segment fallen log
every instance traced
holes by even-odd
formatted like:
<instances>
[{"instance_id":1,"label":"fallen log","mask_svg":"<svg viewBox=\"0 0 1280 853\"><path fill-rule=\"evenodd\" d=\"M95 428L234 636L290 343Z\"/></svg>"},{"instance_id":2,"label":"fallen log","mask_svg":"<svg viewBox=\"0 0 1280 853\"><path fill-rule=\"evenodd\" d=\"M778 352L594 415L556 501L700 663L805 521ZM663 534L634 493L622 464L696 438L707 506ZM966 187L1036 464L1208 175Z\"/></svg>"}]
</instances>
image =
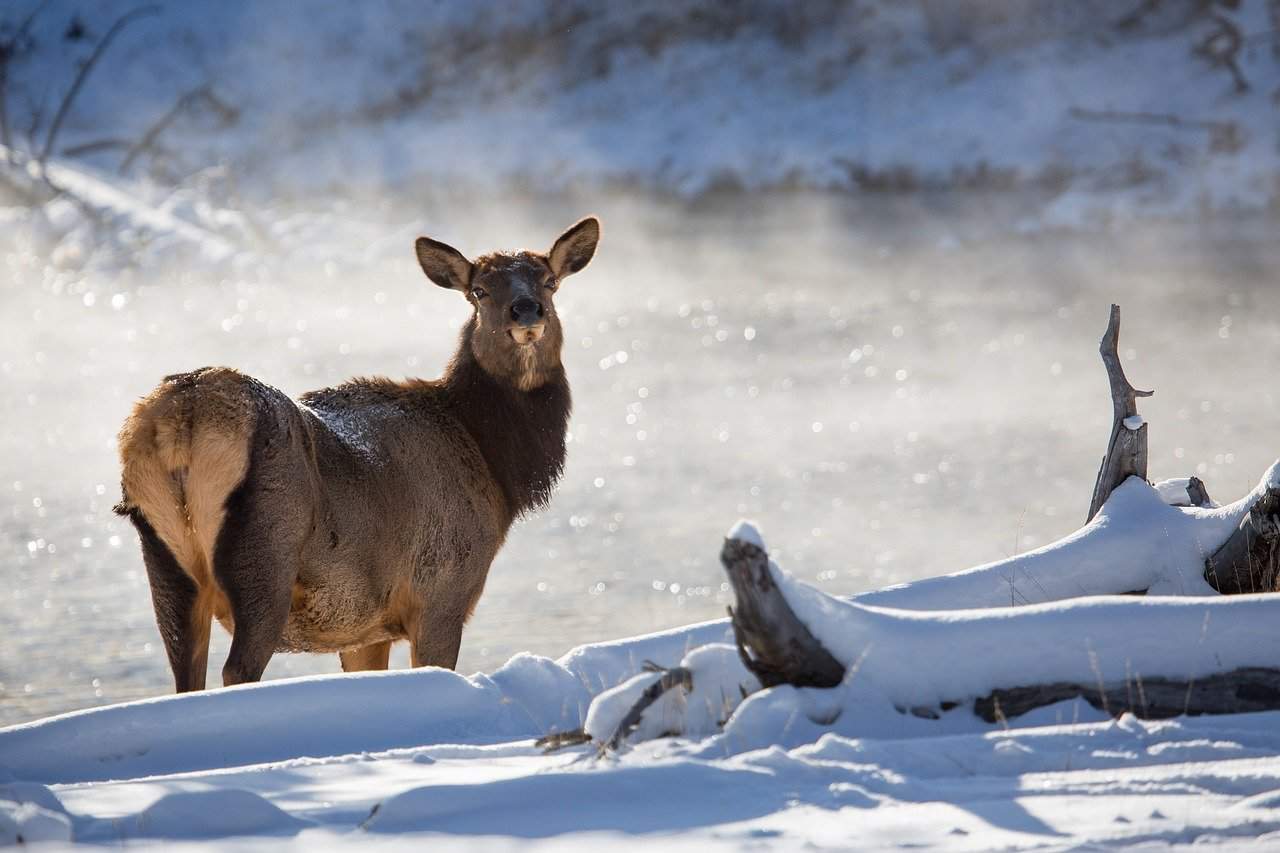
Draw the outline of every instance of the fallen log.
<instances>
[{"instance_id":1,"label":"fallen log","mask_svg":"<svg viewBox=\"0 0 1280 853\"><path fill-rule=\"evenodd\" d=\"M1112 717L1127 713L1146 719L1163 719L1181 716L1245 713L1280 709L1280 669L1245 667L1196 679L1146 678L1137 677L1124 683L1099 686L1062 683L999 689L974 701L974 713L988 722L998 722L1016 717L1035 709L1078 697Z\"/></svg>"},{"instance_id":2,"label":"fallen log","mask_svg":"<svg viewBox=\"0 0 1280 853\"><path fill-rule=\"evenodd\" d=\"M1253 504L1226 541L1205 562L1205 580L1218 592L1224 594L1238 594L1280 591L1280 485L1272 485Z\"/></svg>"},{"instance_id":3,"label":"fallen log","mask_svg":"<svg viewBox=\"0 0 1280 853\"><path fill-rule=\"evenodd\" d=\"M1280 613L1280 600L1257 596L1243 599L1170 597L1159 599L1087 598L1032 607L929 612L875 608L829 596L772 566L757 534L740 523L722 549L721 559L730 578L747 578L749 583L734 582L735 592L745 588L750 604L731 611L742 659L764 684L858 689L860 683L891 701L900 712L930 718L962 705L990 723L1010 719L1037 708L1079 696L1114 717L1127 712L1143 718L1280 710L1280 633L1273 628Z\"/></svg>"}]
</instances>

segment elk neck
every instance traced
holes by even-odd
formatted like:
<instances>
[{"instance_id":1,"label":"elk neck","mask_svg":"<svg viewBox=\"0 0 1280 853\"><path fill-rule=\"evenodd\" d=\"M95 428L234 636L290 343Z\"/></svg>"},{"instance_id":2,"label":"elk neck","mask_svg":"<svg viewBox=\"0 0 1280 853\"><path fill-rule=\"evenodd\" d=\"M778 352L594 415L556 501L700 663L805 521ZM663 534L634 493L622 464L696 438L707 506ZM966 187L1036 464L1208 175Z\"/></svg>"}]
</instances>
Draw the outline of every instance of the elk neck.
<instances>
[{"instance_id":1,"label":"elk neck","mask_svg":"<svg viewBox=\"0 0 1280 853\"><path fill-rule=\"evenodd\" d=\"M571 409L569 385L557 353L552 353L555 363L544 368L545 382L529 390L522 390L510 380L493 376L481 366L474 353L471 340L476 322L474 317L462 330L458 348L441 381L446 390L450 408L477 444L495 480L504 493L512 519L545 506L563 469L566 431Z\"/></svg>"}]
</instances>

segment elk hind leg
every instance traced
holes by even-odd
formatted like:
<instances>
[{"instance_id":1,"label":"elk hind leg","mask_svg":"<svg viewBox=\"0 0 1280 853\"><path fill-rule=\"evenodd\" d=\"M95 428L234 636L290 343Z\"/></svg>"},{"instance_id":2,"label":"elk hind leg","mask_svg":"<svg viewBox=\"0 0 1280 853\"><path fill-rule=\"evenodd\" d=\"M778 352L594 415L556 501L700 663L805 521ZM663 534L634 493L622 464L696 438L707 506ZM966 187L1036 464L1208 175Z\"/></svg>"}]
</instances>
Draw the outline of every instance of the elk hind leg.
<instances>
[{"instance_id":1,"label":"elk hind leg","mask_svg":"<svg viewBox=\"0 0 1280 853\"><path fill-rule=\"evenodd\" d=\"M211 604L207 593L202 593L193 579L180 565L171 552L139 510L133 509L130 517L139 535L157 622L174 678L176 693L200 690L205 688L211 616Z\"/></svg>"},{"instance_id":2,"label":"elk hind leg","mask_svg":"<svg viewBox=\"0 0 1280 853\"><path fill-rule=\"evenodd\" d=\"M351 672L373 670L387 670L389 663L389 656L392 642L388 640L338 653L344 672Z\"/></svg>"},{"instance_id":3,"label":"elk hind leg","mask_svg":"<svg viewBox=\"0 0 1280 853\"><path fill-rule=\"evenodd\" d=\"M214 575L227 597L234 627L231 648L223 668L223 682L225 686L259 680L281 640L292 603L292 587L297 575L300 538L287 524L274 523L270 502L257 500L258 491L248 478L228 499L225 519L218 535L214 556Z\"/></svg>"}]
</instances>

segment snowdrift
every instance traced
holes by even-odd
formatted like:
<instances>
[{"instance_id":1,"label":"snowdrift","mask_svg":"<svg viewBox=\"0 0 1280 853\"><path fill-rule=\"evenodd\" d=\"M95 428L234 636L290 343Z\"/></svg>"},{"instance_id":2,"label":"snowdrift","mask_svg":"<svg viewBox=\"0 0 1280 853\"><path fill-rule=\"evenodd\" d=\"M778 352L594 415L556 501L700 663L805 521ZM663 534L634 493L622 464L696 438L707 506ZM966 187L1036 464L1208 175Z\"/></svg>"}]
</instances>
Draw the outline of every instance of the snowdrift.
<instances>
[{"instance_id":1,"label":"snowdrift","mask_svg":"<svg viewBox=\"0 0 1280 853\"><path fill-rule=\"evenodd\" d=\"M1184 791L1188 772L1197 774L1196 825L1186 820L1172 836L1152 811L1120 835L1127 840L1193 838L1213 828L1255 834L1280 828L1280 739L1277 713L1153 722L1122 715L1117 723L1078 698L991 725L974 716L973 697L1031 679L1087 682L1162 676L1196 677L1241 666L1272 666L1280 654L1275 596L1095 596L1054 601L1052 584L1079 570L1087 580L1103 552L1146 560L1148 553L1132 550L1141 529L1166 531L1170 562L1142 568L1153 585L1187 569L1178 548L1215 548L1249 507L1250 498L1214 510L1168 506L1157 489L1130 478L1086 530L1020 559L878 593L877 603L832 598L770 564L772 577L802 620L849 671L836 689L761 688L722 622L576 649L557 661L521 654L493 673L464 676L434 669L301 678L148 700L69 714L0 730L0 829L8 838L103 841L139 838L305 837L323 844L352 829L376 835L428 831L538 838L588 832L647 834L777 820L809 808L865 810L889 802L964 801L980 789L989 804L969 811L988 824L983 839L1035 837L1063 815L1033 819L1015 803L1021 777L1098 771L1102 790L1116 794L1150 782L1118 781L1125 773L1162 781L1148 791ZM682 666L689 681L658 696L615 744L620 754L603 750L637 700L663 674L654 667ZM1041 590L1042 604L991 606L993 578L1011 578ZM591 742L543 757L531 741L582 727ZM763 549L758 529L739 522L729 536ZM957 782L956 765L983 780L972 790ZM1238 811L1217 812L1207 806L1229 793ZM1083 778L1054 790L1054 797L1089 788ZM1267 472L1258 489L1275 486L1279 464ZM935 611L941 595L967 608ZM1122 571L1110 583L1131 583L1139 576ZM1114 837L1092 824L1084 837ZM485 816L503 814L501 830Z\"/></svg>"}]
</instances>

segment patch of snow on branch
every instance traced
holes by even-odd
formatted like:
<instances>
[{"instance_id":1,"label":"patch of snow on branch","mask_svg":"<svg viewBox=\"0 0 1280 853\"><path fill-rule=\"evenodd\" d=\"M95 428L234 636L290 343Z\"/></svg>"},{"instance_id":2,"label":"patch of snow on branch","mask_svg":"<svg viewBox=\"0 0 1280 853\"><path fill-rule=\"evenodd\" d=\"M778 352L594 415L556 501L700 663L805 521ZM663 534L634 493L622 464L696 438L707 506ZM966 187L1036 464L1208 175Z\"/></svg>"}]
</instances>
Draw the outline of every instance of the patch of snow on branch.
<instances>
[{"instance_id":1,"label":"patch of snow on branch","mask_svg":"<svg viewBox=\"0 0 1280 853\"><path fill-rule=\"evenodd\" d=\"M762 550L767 550L761 532L754 522L742 518L731 528L727 535L727 539L740 541L751 544Z\"/></svg>"}]
</instances>

